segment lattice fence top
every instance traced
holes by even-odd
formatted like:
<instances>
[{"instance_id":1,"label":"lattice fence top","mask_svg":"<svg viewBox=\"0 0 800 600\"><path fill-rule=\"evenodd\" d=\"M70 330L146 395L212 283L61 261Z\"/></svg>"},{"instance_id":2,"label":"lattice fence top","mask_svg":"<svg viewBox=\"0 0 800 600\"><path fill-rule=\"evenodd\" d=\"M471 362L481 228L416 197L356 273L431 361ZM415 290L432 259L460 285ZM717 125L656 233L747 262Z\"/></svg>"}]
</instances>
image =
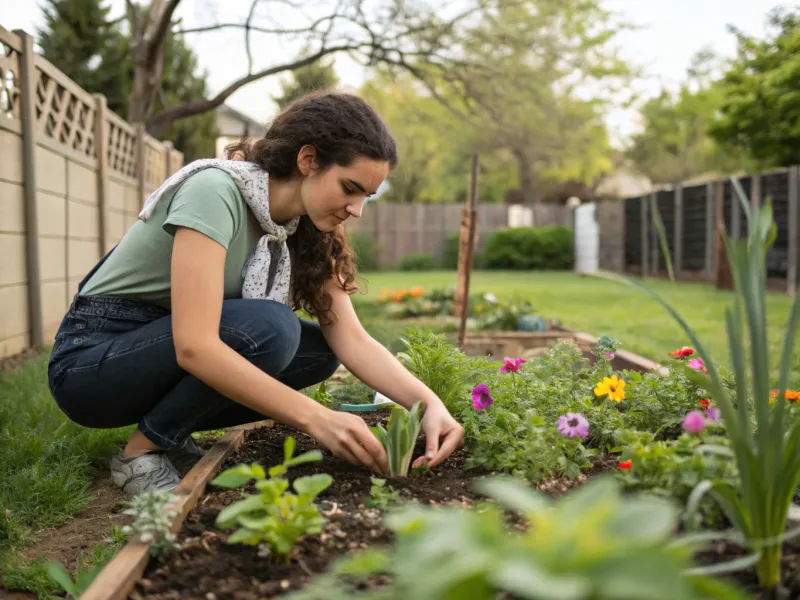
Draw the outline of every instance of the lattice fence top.
<instances>
[{"instance_id":1,"label":"lattice fence top","mask_svg":"<svg viewBox=\"0 0 800 600\"><path fill-rule=\"evenodd\" d=\"M182 152L172 149L169 154L170 163L168 176L176 172L182 168L184 164L184 156Z\"/></svg>"},{"instance_id":2,"label":"lattice fence top","mask_svg":"<svg viewBox=\"0 0 800 600\"><path fill-rule=\"evenodd\" d=\"M95 102L93 97L83 90L46 60L37 55L35 62L36 66L36 114L37 130L40 134L54 139L70 148L90 157L94 157Z\"/></svg>"},{"instance_id":3,"label":"lattice fence top","mask_svg":"<svg viewBox=\"0 0 800 600\"><path fill-rule=\"evenodd\" d=\"M166 148L157 140L146 134L145 139L145 178L144 176L146 186L156 190L167 177L167 164L166 166L167 155Z\"/></svg>"},{"instance_id":4,"label":"lattice fence top","mask_svg":"<svg viewBox=\"0 0 800 600\"><path fill-rule=\"evenodd\" d=\"M115 113L108 111L107 115L108 125L107 129L108 141L108 168L129 177L136 177L137 172L136 139L135 129Z\"/></svg>"},{"instance_id":5,"label":"lattice fence top","mask_svg":"<svg viewBox=\"0 0 800 600\"><path fill-rule=\"evenodd\" d=\"M19 57L21 50L21 42L18 36L0 27L0 118L9 119L20 119L20 87L19 76L20 70Z\"/></svg>"}]
</instances>

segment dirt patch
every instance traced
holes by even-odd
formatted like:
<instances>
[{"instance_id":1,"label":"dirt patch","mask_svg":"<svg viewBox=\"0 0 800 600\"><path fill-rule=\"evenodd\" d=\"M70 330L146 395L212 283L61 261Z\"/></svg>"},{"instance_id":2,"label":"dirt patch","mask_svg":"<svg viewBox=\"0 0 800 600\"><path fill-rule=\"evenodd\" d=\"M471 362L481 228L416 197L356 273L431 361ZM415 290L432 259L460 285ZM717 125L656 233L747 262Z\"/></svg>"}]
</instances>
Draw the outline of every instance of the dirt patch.
<instances>
[{"instance_id":1,"label":"dirt patch","mask_svg":"<svg viewBox=\"0 0 800 600\"><path fill-rule=\"evenodd\" d=\"M31 348L7 357L0 358L0 372L10 372L22 366L34 358L40 355L40 352Z\"/></svg>"},{"instance_id":2,"label":"dirt patch","mask_svg":"<svg viewBox=\"0 0 800 600\"><path fill-rule=\"evenodd\" d=\"M50 560L60 560L71 572L77 567L77 561L81 554L96 544L102 543L108 536L112 526L116 524L121 526L130 522L130 517L120 514L127 496L111 482L109 471L97 473L89 492L93 498L90 502L88 508L60 527L41 531L34 542L23 551L23 556L26 562L30 561L41 555Z\"/></svg>"},{"instance_id":3,"label":"dirt patch","mask_svg":"<svg viewBox=\"0 0 800 600\"><path fill-rule=\"evenodd\" d=\"M226 544L227 533L213 526L219 511L242 496L238 490L209 490L188 517L178 538L183 547L179 554L163 565L152 562L129 598L136 599L206 598L243 600L274 597L305 586L314 574L321 573L338 557L374 545L383 545L392 541L392 533L383 526L383 510L365 507L370 495L370 473L334 457L324 450L322 463L307 465L292 470L291 478L317 473L329 473L335 481L319 498L318 503L328 522L321 536L311 536L301 541L288 564L278 564L254 547ZM468 454L460 450L427 476L388 479L387 484L400 493L403 501L437 505L452 504L466 507L481 497L472 488L472 481L488 473L462 470ZM242 448L224 464L223 469L244 462L270 466L281 462L283 439L290 434L297 440L297 453L320 448L312 439L280 425L251 432ZM575 484L553 480L543 483L544 491L557 495ZM419 439L415 456L424 452L424 440ZM247 493L255 492L252 485ZM368 423L376 417L367 417Z\"/></svg>"}]
</instances>

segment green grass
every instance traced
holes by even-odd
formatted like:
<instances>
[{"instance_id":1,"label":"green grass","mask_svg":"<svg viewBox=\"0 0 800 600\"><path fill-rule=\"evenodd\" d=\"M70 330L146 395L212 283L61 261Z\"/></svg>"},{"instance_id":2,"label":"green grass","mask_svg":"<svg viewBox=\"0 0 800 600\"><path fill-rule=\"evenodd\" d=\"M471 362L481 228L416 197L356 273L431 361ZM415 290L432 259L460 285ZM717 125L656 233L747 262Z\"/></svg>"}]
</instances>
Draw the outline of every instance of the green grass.
<instances>
[{"instance_id":1,"label":"green grass","mask_svg":"<svg viewBox=\"0 0 800 600\"><path fill-rule=\"evenodd\" d=\"M11 373L0 373L0 498L0 572L16 558L19 550L41 529L58 526L86 507L90 499L88 491L96 468L107 469L109 459L130 434L131 429L95 430L81 427L70 422L57 407L49 392L46 371L48 356L44 354Z\"/></svg>"},{"instance_id":2,"label":"green grass","mask_svg":"<svg viewBox=\"0 0 800 600\"><path fill-rule=\"evenodd\" d=\"M471 274L471 292L492 292L502 299L518 294L530 299L536 311L547 318L557 319L567 326L597 335L606 333L621 341L625 349L662 362L667 359L667 352L688 342L679 327L656 302L634 288L616 283L566 272L512 272L481 271ZM732 292L716 290L712 285L693 283L676 283L653 280L645 284L663 295L687 321L707 344L713 359L729 364L724 323L724 309L732 303ZM396 289L419 285L428 290L455 285L456 275L454 271L415 272L382 272L365 274L366 284L361 284L363 295L354 296L354 303L374 300L381 288ZM769 294L767 301L770 351L774 369L777 365L791 300L783 294ZM792 385L800 388L800 359L795 356Z\"/></svg>"}]
</instances>

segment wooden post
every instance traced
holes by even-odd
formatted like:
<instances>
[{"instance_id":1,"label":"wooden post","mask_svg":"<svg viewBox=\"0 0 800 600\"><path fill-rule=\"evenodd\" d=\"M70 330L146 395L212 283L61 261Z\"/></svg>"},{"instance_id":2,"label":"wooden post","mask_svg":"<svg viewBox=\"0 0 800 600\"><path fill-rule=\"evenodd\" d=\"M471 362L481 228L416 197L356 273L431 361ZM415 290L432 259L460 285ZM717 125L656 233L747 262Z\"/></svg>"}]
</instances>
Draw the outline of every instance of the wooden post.
<instances>
[{"instance_id":1,"label":"wooden post","mask_svg":"<svg viewBox=\"0 0 800 600\"><path fill-rule=\"evenodd\" d=\"M752 175L751 180L751 190L750 197L752 205L755 209L760 208L762 201L762 194L761 185L762 181L760 172Z\"/></svg>"},{"instance_id":2,"label":"wooden post","mask_svg":"<svg viewBox=\"0 0 800 600\"><path fill-rule=\"evenodd\" d=\"M741 223L742 211L739 198L735 190L731 189L731 240L738 240L741 236Z\"/></svg>"},{"instance_id":3,"label":"wooden post","mask_svg":"<svg viewBox=\"0 0 800 600\"><path fill-rule=\"evenodd\" d=\"M660 245L659 240L658 231L653 224L658 206L658 192L652 192L650 201L652 213L650 216L651 223L649 225L650 249L651 273L657 278L660 270L659 259Z\"/></svg>"},{"instance_id":4,"label":"wooden post","mask_svg":"<svg viewBox=\"0 0 800 600\"><path fill-rule=\"evenodd\" d=\"M683 186L679 183L674 190L674 198L675 206L674 217L675 221L674 226L674 239L673 243L674 251L674 268L676 279L682 270L683 256Z\"/></svg>"},{"instance_id":5,"label":"wooden post","mask_svg":"<svg viewBox=\"0 0 800 600\"><path fill-rule=\"evenodd\" d=\"M798 272L798 233L799 235L798 218L800 215L800 208L798 205L798 187L800 187L800 167L794 166L789 168L788 173L788 252L787 275L787 294L794 296L797 290Z\"/></svg>"},{"instance_id":6,"label":"wooden post","mask_svg":"<svg viewBox=\"0 0 800 600\"><path fill-rule=\"evenodd\" d=\"M469 288L475 242L477 214L477 194L478 156L473 154L471 166L468 207L464 211L461 225L457 282L455 300L456 313L460 320L458 335L458 347L463 349L466 335L466 325L469 309Z\"/></svg>"},{"instance_id":7,"label":"wooden post","mask_svg":"<svg viewBox=\"0 0 800 600\"><path fill-rule=\"evenodd\" d=\"M642 277L646 279L649 275L649 263L648 259L649 255L649 212L648 207L649 201L648 196L642 196L641 201L641 246L642 244L641 253Z\"/></svg>"},{"instance_id":8,"label":"wooden post","mask_svg":"<svg viewBox=\"0 0 800 600\"><path fill-rule=\"evenodd\" d=\"M145 135L146 131L143 123L134 123L135 137L135 147L137 166L137 188L139 199L139 208L143 208L146 199L145 194Z\"/></svg>"},{"instance_id":9,"label":"wooden post","mask_svg":"<svg viewBox=\"0 0 800 600\"><path fill-rule=\"evenodd\" d=\"M104 256L110 248L107 247L108 237L108 149L107 102L105 96L98 94L94 94L95 104L95 121L94 136L95 152L97 160L97 189L99 212L99 234L100 256Z\"/></svg>"},{"instance_id":10,"label":"wooden post","mask_svg":"<svg viewBox=\"0 0 800 600\"><path fill-rule=\"evenodd\" d=\"M724 216L724 180L717 180L716 185L715 203L716 229L716 269L715 284L717 289L733 289L732 277L724 244L725 225Z\"/></svg>"},{"instance_id":11,"label":"wooden post","mask_svg":"<svg viewBox=\"0 0 800 600\"><path fill-rule=\"evenodd\" d=\"M706 184L706 194L705 198L706 204L705 252L705 269L708 275L709 279L712 279L716 268L715 261L715 229L714 205L714 185L711 181Z\"/></svg>"},{"instance_id":12,"label":"wooden post","mask_svg":"<svg viewBox=\"0 0 800 600\"><path fill-rule=\"evenodd\" d=\"M15 30L22 43L22 52L20 58L20 112L22 128L22 146L23 180L26 256L27 300L29 319L29 345L34 348L42 348L44 343L39 246L36 165L36 140L37 136L36 115L37 80L33 44L33 38L23 30Z\"/></svg>"}]
</instances>

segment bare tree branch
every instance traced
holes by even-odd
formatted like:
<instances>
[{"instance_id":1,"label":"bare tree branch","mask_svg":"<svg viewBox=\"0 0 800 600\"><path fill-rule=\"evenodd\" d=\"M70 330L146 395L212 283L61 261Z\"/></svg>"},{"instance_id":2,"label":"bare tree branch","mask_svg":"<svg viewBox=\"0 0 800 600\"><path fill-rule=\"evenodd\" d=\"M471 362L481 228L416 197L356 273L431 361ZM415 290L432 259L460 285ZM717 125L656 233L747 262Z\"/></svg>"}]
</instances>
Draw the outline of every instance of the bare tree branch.
<instances>
[{"instance_id":1,"label":"bare tree branch","mask_svg":"<svg viewBox=\"0 0 800 600\"><path fill-rule=\"evenodd\" d=\"M252 73L252 68L253 64L252 53L250 43L251 23L255 10L257 4L259 0L253 0L251 6L245 25L245 44L248 61L248 68L247 72L250 76Z\"/></svg>"},{"instance_id":2,"label":"bare tree branch","mask_svg":"<svg viewBox=\"0 0 800 600\"><path fill-rule=\"evenodd\" d=\"M159 137L170 123L177 119L191 116L215 109L237 90L243 86L259 79L287 71L292 71L313 63L327 55L344 51L357 49L359 46L349 46L345 45L329 47L305 58L289 63L272 67L256 73L247 75L234 82L217 94L214 98L189 102L181 105L169 107L156 114L148 120L147 127L148 132L155 137Z\"/></svg>"},{"instance_id":3,"label":"bare tree branch","mask_svg":"<svg viewBox=\"0 0 800 600\"><path fill-rule=\"evenodd\" d=\"M148 56L151 57L155 55L160 47L163 45L163 41L172 21L172 16L181 0L169 0L169 2L158 16L154 26L145 38L145 42L147 46Z\"/></svg>"}]
</instances>

